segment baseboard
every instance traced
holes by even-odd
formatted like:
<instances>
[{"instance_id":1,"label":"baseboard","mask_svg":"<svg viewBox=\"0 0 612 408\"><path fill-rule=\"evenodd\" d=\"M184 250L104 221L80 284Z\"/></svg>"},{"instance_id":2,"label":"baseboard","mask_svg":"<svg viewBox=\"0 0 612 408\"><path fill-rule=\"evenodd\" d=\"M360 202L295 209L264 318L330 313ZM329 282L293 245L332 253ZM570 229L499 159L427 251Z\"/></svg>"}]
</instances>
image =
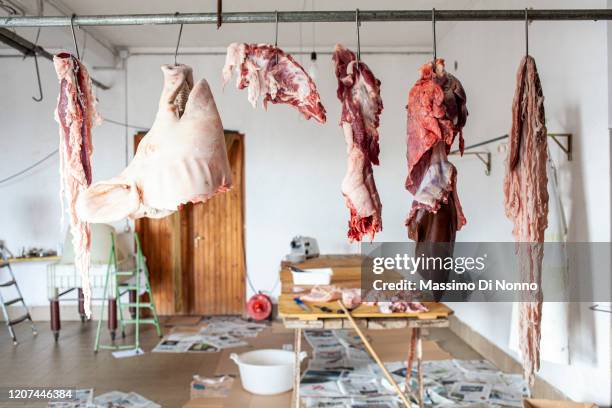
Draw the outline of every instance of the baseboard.
<instances>
[{"instance_id":1,"label":"baseboard","mask_svg":"<svg viewBox=\"0 0 612 408\"><path fill-rule=\"evenodd\" d=\"M476 351L504 372L518 373L522 373L522 365L518 362L510 355L487 339L458 318L454 315L450 317L450 329L459 337ZM570 400L562 392L538 376L536 374L536 381L532 392L535 398L539 398L557 400Z\"/></svg>"}]
</instances>

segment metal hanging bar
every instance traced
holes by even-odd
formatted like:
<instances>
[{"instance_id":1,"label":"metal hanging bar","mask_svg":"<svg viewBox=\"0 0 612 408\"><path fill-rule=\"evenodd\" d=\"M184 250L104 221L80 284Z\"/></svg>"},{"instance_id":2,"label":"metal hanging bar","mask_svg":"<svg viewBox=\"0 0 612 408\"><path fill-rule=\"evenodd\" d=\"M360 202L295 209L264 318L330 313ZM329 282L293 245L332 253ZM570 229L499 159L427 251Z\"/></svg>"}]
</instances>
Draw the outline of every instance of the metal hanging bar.
<instances>
[{"instance_id":1,"label":"metal hanging bar","mask_svg":"<svg viewBox=\"0 0 612 408\"><path fill-rule=\"evenodd\" d=\"M210 13L187 13L177 16L173 14L142 14L77 16L73 23L80 27L89 26L153 25L180 24L217 24L219 15L215 12ZM436 21L524 21L525 11L521 10L436 10ZM529 11L529 21L542 20L612 20L612 9L541 9ZM355 13L351 9L340 11L286 11L278 12L278 20L283 23L328 22L354 22ZM431 10L360 10L360 21L365 22L422 21L431 21ZM71 18L66 16L0 16L0 27L69 27ZM239 23L275 23L276 14L273 10L269 12L240 12L222 13L222 20L224 24Z\"/></svg>"},{"instance_id":2,"label":"metal hanging bar","mask_svg":"<svg viewBox=\"0 0 612 408\"><path fill-rule=\"evenodd\" d=\"M20 52L25 56L31 56L35 55L41 56L50 61L53 61L53 55L43 48L18 35L7 29L0 27L0 42L5 44L12 48L13 48ZM109 91L110 87L92 78L92 83L101 89Z\"/></svg>"}]
</instances>

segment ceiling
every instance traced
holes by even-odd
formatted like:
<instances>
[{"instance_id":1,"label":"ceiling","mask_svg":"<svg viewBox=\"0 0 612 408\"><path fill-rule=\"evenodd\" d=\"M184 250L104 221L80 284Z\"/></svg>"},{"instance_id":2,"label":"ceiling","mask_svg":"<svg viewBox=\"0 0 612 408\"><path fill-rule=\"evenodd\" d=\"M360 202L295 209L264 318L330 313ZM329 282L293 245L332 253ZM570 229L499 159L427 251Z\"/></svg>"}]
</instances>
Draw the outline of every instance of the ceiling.
<instances>
[{"instance_id":1,"label":"ceiling","mask_svg":"<svg viewBox=\"0 0 612 408\"><path fill-rule=\"evenodd\" d=\"M383 0L372 1L368 0L284 0L226 1L223 6L225 12L248 11L342 10L367 9L429 9L433 7L441 9L464 9L473 7L475 0L413 0L409 1ZM175 0L171 1L159 0L142 1L132 0L107 0L101 1L87 0L45 0L45 15L59 15L57 8L80 15L165 13L184 12L215 12L216 0ZM181 47L223 47L234 41L263 42L274 42L274 24L256 24L225 24L219 31L214 24L202 25L188 25L184 26ZM279 46L312 48L313 42L319 47L331 46L338 42L352 44L356 42L354 23L322 23L284 24L279 25ZM363 47L379 46L398 47L429 47L431 43L431 24L426 22L394 22L390 23L363 23L361 29L361 43ZM86 27L87 31L100 40L117 47L144 47L167 48L176 46L178 28L172 25L160 26ZM68 28L43 28L40 43L45 48L71 47L72 39ZM35 13L37 0L11 0L21 4L28 13ZM454 23L441 21L437 26L437 36L441 39ZM31 39L35 37L36 29L17 29L19 34ZM81 44L85 34L80 30L77 35ZM91 44L96 41L89 38L87 43Z\"/></svg>"}]
</instances>

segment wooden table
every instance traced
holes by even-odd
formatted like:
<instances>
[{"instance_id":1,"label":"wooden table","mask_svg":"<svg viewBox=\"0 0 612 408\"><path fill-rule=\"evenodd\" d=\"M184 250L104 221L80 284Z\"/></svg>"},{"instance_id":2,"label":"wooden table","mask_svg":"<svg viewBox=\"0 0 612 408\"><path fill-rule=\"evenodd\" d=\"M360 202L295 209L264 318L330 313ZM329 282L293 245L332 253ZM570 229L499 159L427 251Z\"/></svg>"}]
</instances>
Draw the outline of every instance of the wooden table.
<instances>
[{"instance_id":1,"label":"wooden table","mask_svg":"<svg viewBox=\"0 0 612 408\"><path fill-rule=\"evenodd\" d=\"M281 264L280 278L282 286L278 304L279 315L283 320L285 327L294 329L294 348L296 357L293 396L293 407L300 407L299 387L300 381L300 364L298 359L301 348L302 329L348 329L353 328L345 314L338 312L339 308L337 302L320 303L316 306L325 306L333 311L326 313L317 308L310 306L311 311L306 311L299 307L292 299L299 294L294 293L291 272L288 266L293 265L301 269L331 267L333 271L331 284L345 288L359 288L362 258L358 255L324 255L298 264L292 264L283 260ZM416 394L421 408L423 404L422 341L421 328L441 328L450 326L448 317L453 314L452 310L442 303L425 302L428 312L383 314L379 312L378 307L363 304L352 310L351 314L360 326L370 329L389 329L412 328L412 335L416 342L416 358L419 386ZM307 290L310 286L299 286Z\"/></svg>"}]
</instances>

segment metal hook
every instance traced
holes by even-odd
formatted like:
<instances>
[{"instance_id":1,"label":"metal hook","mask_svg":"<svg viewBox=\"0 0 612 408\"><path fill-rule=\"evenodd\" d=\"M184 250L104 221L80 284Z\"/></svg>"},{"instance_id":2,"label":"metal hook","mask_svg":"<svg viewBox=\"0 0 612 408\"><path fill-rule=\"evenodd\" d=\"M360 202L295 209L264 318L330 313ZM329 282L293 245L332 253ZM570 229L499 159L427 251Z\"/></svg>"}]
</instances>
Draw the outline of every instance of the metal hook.
<instances>
[{"instance_id":1,"label":"metal hook","mask_svg":"<svg viewBox=\"0 0 612 408\"><path fill-rule=\"evenodd\" d=\"M80 60L80 56L79 52L78 45L75 33L74 26L74 20L76 16L76 14L72 14L70 22L71 26L71 30L74 44L75 51L78 59Z\"/></svg>"},{"instance_id":2,"label":"metal hook","mask_svg":"<svg viewBox=\"0 0 612 408\"><path fill-rule=\"evenodd\" d=\"M359 10L357 7L355 14L356 29L357 39L357 61L358 65L360 61L360 32L359 28L361 23L359 17Z\"/></svg>"},{"instance_id":3,"label":"metal hook","mask_svg":"<svg viewBox=\"0 0 612 408\"><path fill-rule=\"evenodd\" d=\"M274 47L277 48L278 44L278 29L279 25L278 10L275 10L275 40ZM276 64L278 64L278 52L276 52L276 58L275 56Z\"/></svg>"},{"instance_id":4,"label":"metal hook","mask_svg":"<svg viewBox=\"0 0 612 408\"><path fill-rule=\"evenodd\" d=\"M528 56L529 54L529 41L528 26L529 22L528 17L528 10L529 9L525 8L525 55Z\"/></svg>"},{"instance_id":5,"label":"metal hook","mask_svg":"<svg viewBox=\"0 0 612 408\"><path fill-rule=\"evenodd\" d=\"M435 64L437 57L436 35L436 12L435 8L432 8L432 28L433 48L433 57L434 71L435 69Z\"/></svg>"},{"instance_id":6,"label":"metal hook","mask_svg":"<svg viewBox=\"0 0 612 408\"><path fill-rule=\"evenodd\" d=\"M33 100L37 102L41 102L43 99L43 93L39 68L37 57L37 51L35 48L34 53L34 58L36 73L38 85L39 93L39 97L32 97Z\"/></svg>"},{"instance_id":7,"label":"metal hook","mask_svg":"<svg viewBox=\"0 0 612 408\"><path fill-rule=\"evenodd\" d=\"M181 23L180 26L177 42L174 55L174 64L175 66L178 65L177 62L177 57L180 43L182 35L183 27L183 23ZM178 16L180 12L176 12L174 16Z\"/></svg>"}]
</instances>

